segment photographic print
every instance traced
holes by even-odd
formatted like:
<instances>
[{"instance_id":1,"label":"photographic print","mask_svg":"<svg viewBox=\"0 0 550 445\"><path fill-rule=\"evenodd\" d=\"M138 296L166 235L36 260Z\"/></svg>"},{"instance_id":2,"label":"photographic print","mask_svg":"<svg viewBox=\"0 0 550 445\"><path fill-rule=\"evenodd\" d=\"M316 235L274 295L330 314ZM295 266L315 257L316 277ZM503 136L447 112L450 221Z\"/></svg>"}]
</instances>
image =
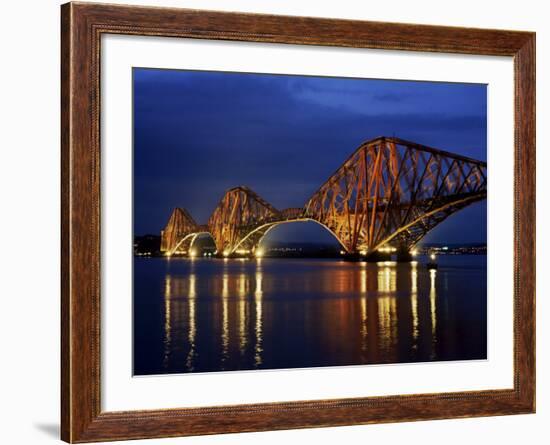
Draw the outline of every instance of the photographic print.
<instances>
[{"instance_id":1,"label":"photographic print","mask_svg":"<svg viewBox=\"0 0 550 445\"><path fill-rule=\"evenodd\" d=\"M481 84L139 68L133 68L134 191L133 344L134 376L238 371L487 359L487 87Z\"/></svg>"}]
</instances>

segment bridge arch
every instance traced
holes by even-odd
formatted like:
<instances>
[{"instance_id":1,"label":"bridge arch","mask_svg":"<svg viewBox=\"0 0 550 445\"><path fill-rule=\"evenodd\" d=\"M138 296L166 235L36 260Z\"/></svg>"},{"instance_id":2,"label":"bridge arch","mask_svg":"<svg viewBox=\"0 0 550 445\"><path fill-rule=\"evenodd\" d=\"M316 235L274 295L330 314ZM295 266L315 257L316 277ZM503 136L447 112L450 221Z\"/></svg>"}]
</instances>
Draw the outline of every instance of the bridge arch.
<instances>
[{"instance_id":1,"label":"bridge arch","mask_svg":"<svg viewBox=\"0 0 550 445\"><path fill-rule=\"evenodd\" d=\"M256 252L262 241L271 230L278 226L285 224L289 224L299 222L312 222L318 225L327 231L339 244L342 250L347 251L346 246L330 228L321 222L311 218L303 217L302 218L292 219L268 223L265 224L256 228L250 232L242 239L239 242L232 251L227 253L231 254L243 249L251 253Z\"/></svg>"},{"instance_id":2,"label":"bridge arch","mask_svg":"<svg viewBox=\"0 0 550 445\"><path fill-rule=\"evenodd\" d=\"M379 244L373 249L375 250L390 243L394 243L399 247L406 250L410 250L423 238L432 230L454 213L458 212L471 204L484 200L485 196L474 196L442 206L422 215L409 223L379 242Z\"/></svg>"},{"instance_id":3,"label":"bridge arch","mask_svg":"<svg viewBox=\"0 0 550 445\"><path fill-rule=\"evenodd\" d=\"M197 239L201 236L207 235L213 240L212 235L207 231L200 231L191 233L190 233L182 237L171 249L166 251L166 256L171 256L177 253L180 253L184 255L190 254L192 252L193 246Z\"/></svg>"}]
</instances>

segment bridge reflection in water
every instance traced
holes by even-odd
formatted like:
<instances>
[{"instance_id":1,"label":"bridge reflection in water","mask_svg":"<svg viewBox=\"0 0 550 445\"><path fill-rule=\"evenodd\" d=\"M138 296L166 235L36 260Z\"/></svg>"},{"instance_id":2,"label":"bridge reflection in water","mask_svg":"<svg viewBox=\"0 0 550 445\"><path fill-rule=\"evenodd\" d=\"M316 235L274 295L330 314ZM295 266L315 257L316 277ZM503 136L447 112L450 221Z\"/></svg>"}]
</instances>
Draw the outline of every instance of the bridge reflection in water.
<instances>
[{"instance_id":1,"label":"bridge reflection in water","mask_svg":"<svg viewBox=\"0 0 550 445\"><path fill-rule=\"evenodd\" d=\"M135 375L151 374L329 366L445 360L486 359L486 294L484 256L452 259L460 264L440 265L438 272L413 263L354 263L335 260L279 260L267 258L252 260L155 259L151 260L136 259L135 312Z\"/></svg>"}]
</instances>

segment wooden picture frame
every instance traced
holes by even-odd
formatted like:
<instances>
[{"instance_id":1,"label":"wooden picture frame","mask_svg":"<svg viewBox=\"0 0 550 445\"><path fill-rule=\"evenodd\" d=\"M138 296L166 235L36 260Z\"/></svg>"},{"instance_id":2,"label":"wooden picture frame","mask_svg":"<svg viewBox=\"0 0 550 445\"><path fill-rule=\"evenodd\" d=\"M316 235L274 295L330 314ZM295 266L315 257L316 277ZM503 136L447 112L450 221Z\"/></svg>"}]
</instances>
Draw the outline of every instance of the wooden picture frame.
<instances>
[{"instance_id":1,"label":"wooden picture frame","mask_svg":"<svg viewBox=\"0 0 550 445\"><path fill-rule=\"evenodd\" d=\"M61 325L62 329L61 436L67 442L85 442L360 424L527 413L535 412L535 33L524 32L310 18L82 3L68 3L61 7L61 66L62 228ZM514 299L514 389L273 403L216 407L119 412L102 412L100 401L100 198L100 38L105 33L118 34L278 43L507 56L514 57L515 83Z\"/></svg>"}]
</instances>

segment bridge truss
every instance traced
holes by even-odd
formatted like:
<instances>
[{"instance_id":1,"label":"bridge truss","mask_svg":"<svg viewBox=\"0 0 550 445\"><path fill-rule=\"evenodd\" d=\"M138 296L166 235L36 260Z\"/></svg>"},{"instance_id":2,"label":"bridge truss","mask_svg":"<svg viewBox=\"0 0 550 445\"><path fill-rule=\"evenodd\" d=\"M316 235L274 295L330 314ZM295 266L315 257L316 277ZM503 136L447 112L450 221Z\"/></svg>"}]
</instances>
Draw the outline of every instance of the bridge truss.
<instances>
[{"instance_id":1,"label":"bridge truss","mask_svg":"<svg viewBox=\"0 0 550 445\"><path fill-rule=\"evenodd\" d=\"M380 137L364 143L347 159L311 197L302 208L278 210L249 188L242 186L227 190L209 219L207 226L199 226L185 210L176 208L162 234L161 250L169 254L188 251L197 234L209 233L214 240L219 254L230 255L235 253L250 254L255 252L264 236L276 225L296 221L315 221L333 234L348 254L367 254L385 246L392 246L404 251L410 250L432 229L452 214L473 203L486 198L487 184L487 164L483 162L396 138Z\"/></svg>"},{"instance_id":2,"label":"bridge truss","mask_svg":"<svg viewBox=\"0 0 550 445\"><path fill-rule=\"evenodd\" d=\"M406 249L412 248L426 233L450 215L471 203L486 198L486 163L430 148L395 138L379 138L361 145L319 189L310 199L305 207L305 216L320 222L329 228L343 244L348 252L363 251L372 251L391 241Z\"/></svg>"}]
</instances>

